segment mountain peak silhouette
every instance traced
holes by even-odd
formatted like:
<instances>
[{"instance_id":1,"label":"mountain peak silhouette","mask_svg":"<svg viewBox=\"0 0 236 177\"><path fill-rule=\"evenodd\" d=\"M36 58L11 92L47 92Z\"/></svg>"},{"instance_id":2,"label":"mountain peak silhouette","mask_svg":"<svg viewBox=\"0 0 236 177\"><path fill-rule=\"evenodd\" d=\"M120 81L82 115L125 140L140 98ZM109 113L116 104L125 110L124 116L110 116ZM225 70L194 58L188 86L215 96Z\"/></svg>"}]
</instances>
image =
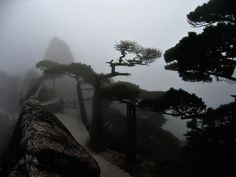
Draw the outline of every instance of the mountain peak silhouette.
<instances>
[{"instance_id":1,"label":"mountain peak silhouette","mask_svg":"<svg viewBox=\"0 0 236 177\"><path fill-rule=\"evenodd\" d=\"M59 38L57 37L56 37L52 39L47 49L46 50L44 57L45 60L49 60L57 62L61 64L69 64L74 62L74 58L70 49L67 43Z\"/></svg>"}]
</instances>

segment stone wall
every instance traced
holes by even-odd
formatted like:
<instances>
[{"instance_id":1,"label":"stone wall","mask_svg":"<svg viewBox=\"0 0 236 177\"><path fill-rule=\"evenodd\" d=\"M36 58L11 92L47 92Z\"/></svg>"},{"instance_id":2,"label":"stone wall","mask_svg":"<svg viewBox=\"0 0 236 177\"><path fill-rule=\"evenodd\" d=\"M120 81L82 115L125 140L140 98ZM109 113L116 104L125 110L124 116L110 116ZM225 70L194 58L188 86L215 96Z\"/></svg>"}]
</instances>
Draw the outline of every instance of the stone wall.
<instances>
[{"instance_id":1,"label":"stone wall","mask_svg":"<svg viewBox=\"0 0 236 177\"><path fill-rule=\"evenodd\" d=\"M100 170L98 164L84 148L79 144L77 142L61 122L55 116L38 105L31 102L24 103L24 105L16 126L9 150L7 159L1 171L0 176L3 177L100 177Z\"/></svg>"}]
</instances>

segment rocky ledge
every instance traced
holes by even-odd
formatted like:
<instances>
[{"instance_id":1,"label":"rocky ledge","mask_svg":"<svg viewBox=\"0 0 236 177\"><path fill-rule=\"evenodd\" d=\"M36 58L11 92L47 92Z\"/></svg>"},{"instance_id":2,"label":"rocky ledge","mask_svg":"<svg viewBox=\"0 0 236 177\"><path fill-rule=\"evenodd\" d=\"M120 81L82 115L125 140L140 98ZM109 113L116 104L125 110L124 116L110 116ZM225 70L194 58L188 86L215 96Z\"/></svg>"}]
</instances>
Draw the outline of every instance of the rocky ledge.
<instances>
[{"instance_id":1,"label":"rocky ledge","mask_svg":"<svg viewBox=\"0 0 236 177\"><path fill-rule=\"evenodd\" d=\"M100 170L96 161L88 153L73 137L61 122L55 116L38 105L28 101L23 107L22 112L20 115L14 131L8 154L7 160L4 165L0 173L0 177L100 177Z\"/></svg>"}]
</instances>

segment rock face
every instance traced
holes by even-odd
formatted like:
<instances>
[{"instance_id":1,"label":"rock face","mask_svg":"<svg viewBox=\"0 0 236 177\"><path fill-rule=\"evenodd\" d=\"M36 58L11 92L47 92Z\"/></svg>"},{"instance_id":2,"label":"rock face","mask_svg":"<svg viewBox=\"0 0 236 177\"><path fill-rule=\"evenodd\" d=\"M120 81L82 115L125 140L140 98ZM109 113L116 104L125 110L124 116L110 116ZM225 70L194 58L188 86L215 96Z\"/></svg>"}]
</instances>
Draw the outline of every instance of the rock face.
<instances>
[{"instance_id":1,"label":"rock face","mask_svg":"<svg viewBox=\"0 0 236 177\"><path fill-rule=\"evenodd\" d=\"M17 123L9 150L8 159L5 163L0 174L1 177L100 177L100 170L97 163L87 152L84 148L80 146L70 133L58 119L52 114L44 109L40 106L30 102L26 102L24 106L21 114Z\"/></svg>"}]
</instances>

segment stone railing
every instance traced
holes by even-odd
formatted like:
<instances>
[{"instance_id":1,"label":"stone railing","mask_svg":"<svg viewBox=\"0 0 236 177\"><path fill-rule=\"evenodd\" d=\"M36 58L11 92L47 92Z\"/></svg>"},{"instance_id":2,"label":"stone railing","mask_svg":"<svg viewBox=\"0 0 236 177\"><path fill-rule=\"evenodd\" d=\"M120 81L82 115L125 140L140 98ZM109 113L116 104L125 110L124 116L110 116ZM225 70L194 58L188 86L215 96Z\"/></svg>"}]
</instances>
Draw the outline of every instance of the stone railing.
<instances>
[{"instance_id":1,"label":"stone railing","mask_svg":"<svg viewBox=\"0 0 236 177\"><path fill-rule=\"evenodd\" d=\"M100 177L100 170L98 164L88 152L79 144L77 142L61 122L52 114L40 106L32 102L26 102L23 107L16 126L14 132L10 146L7 159L1 171L0 176L3 177L71 177Z\"/></svg>"}]
</instances>

